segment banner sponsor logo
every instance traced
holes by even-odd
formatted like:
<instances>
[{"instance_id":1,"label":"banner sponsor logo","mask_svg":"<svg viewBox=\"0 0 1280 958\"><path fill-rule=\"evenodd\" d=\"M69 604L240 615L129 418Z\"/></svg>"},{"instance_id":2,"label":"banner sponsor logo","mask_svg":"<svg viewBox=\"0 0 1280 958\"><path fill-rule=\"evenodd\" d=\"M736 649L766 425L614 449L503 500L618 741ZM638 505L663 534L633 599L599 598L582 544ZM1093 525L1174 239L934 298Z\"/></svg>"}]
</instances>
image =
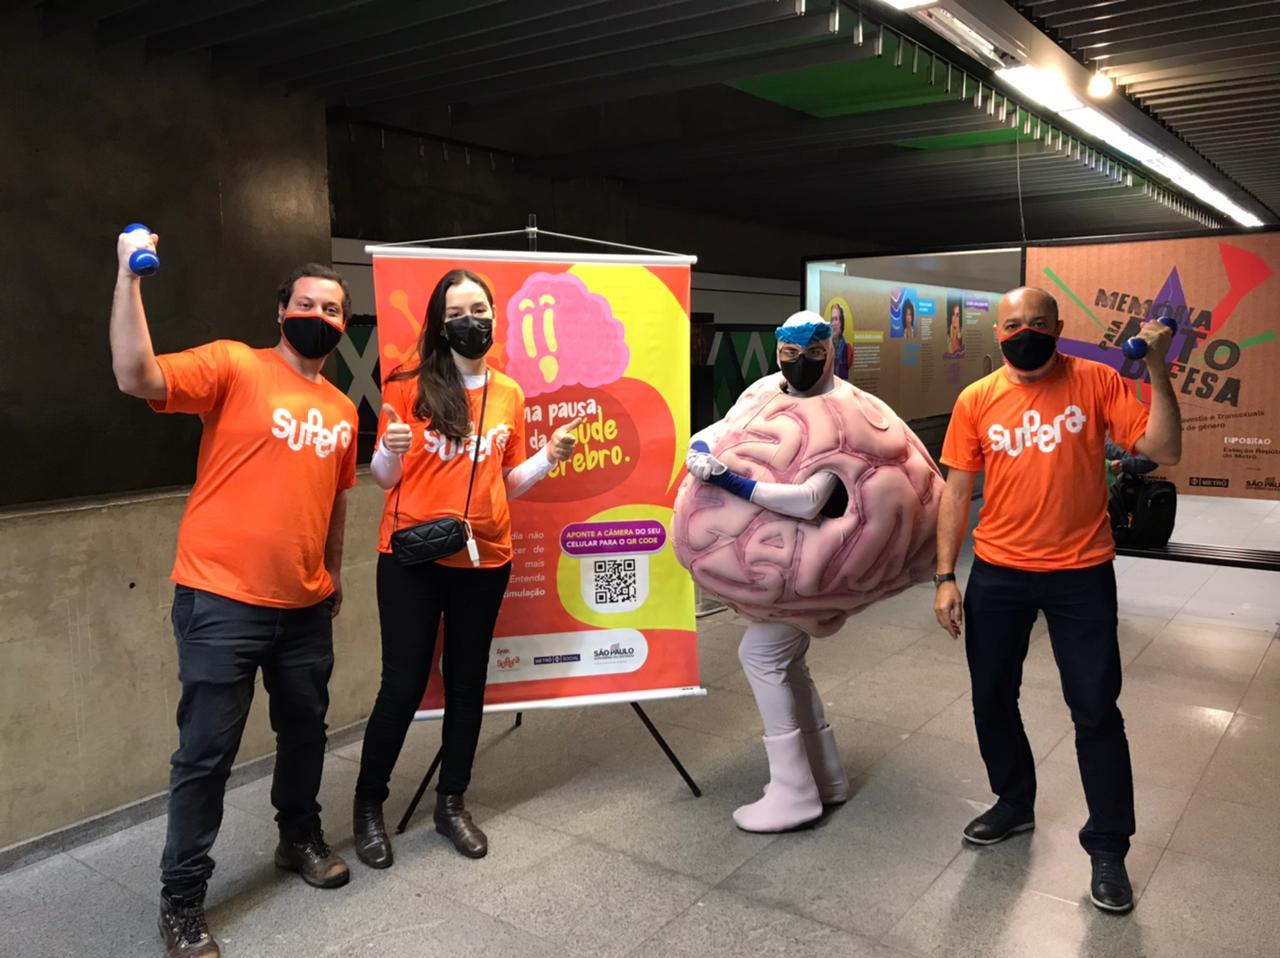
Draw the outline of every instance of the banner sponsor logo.
<instances>
[{"instance_id":1,"label":"banner sponsor logo","mask_svg":"<svg viewBox=\"0 0 1280 958\"><path fill-rule=\"evenodd\" d=\"M607 630L504 637L496 641L487 681L498 684L536 680L578 678L638 671L649 657L649 646L641 632L633 629L611 629Z\"/></svg>"},{"instance_id":2,"label":"banner sponsor logo","mask_svg":"<svg viewBox=\"0 0 1280 958\"><path fill-rule=\"evenodd\" d=\"M598 648L593 651L593 659L598 662L602 660L633 659L635 656L636 651L634 647L625 647L618 643L614 643L608 648Z\"/></svg>"},{"instance_id":3,"label":"banner sponsor logo","mask_svg":"<svg viewBox=\"0 0 1280 958\"><path fill-rule=\"evenodd\" d=\"M1190 477L1188 481L1190 486L1194 487L1215 488L1229 488L1230 484L1230 480L1226 478L1202 477Z\"/></svg>"}]
</instances>

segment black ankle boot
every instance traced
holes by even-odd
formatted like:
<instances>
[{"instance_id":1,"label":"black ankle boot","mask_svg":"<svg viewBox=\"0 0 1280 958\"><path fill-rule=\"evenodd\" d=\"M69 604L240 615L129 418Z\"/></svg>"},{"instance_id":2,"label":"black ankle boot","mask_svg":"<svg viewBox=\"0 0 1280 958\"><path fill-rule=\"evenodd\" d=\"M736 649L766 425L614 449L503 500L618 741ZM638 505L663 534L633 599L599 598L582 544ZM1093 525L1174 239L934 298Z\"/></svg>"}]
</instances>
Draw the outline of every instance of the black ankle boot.
<instances>
[{"instance_id":1,"label":"black ankle boot","mask_svg":"<svg viewBox=\"0 0 1280 958\"><path fill-rule=\"evenodd\" d=\"M209 933L204 912L202 894L185 900L170 897L166 891L162 895L159 928L168 958L219 958L221 953L218 944Z\"/></svg>"},{"instance_id":2,"label":"black ankle boot","mask_svg":"<svg viewBox=\"0 0 1280 958\"><path fill-rule=\"evenodd\" d=\"M452 795L438 794L434 815L436 831L450 839L460 854L475 859L484 857L487 853L487 837L474 823L469 812L465 809L462 795Z\"/></svg>"},{"instance_id":3,"label":"black ankle boot","mask_svg":"<svg viewBox=\"0 0 1280 958\"><path fill-rule=\"evenodd\" d=\"M394 860L391 844L385 828L381 803L357 798L353 801L353 832L355 849L359 860L371 868L382 869L390 867Z\"/></svg>"}]
</instances>

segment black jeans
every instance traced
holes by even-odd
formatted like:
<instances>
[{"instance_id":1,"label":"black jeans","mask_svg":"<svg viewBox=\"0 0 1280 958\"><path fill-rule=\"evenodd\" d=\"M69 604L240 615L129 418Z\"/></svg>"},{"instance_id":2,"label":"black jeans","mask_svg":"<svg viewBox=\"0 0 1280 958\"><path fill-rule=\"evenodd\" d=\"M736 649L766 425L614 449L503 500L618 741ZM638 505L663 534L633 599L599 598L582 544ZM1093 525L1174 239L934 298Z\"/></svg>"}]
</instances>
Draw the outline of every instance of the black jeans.
<instances>
[{"instance_id":1,"label":"black jeans","mask_svg":"<svg viewBox=\"0 0 1280 958\"><path fill-rule=\"evenodd\" d=\"M253 695L257 669L261 667L270 706L270 721L278 742L271 798L282 835L303 835L319 825L318 793L324 761L329 680L333 666L331 600L301 609L278 609L253 605L178 585L172 610L182 692L177 712L180 744L171 761L167 836L161 864L163 887L174 897L201 896L216 864L209 854L222 822L225 785L241 741Z\"/></svg>"},{"instance_id":2,"label":"black jeans","mask_svg":"<svg viewBox=\"0 0 1280 958\"><path fill-rule=\"evenodd\" d=\"M1125 855L1135 828L1132 769L1123 719L1116 703L1121 690L1121 666L1117 634L1117 599L1115 573L1111 563L1084 569L1038 573L999 567L975 558L964 602L966 649L973 690L973 708L978 739L992 789L1002 803L1022 811L1033 810L1036 792L1035 765L1018 707L1022 670L1037 612L1045 613L1064 696L1075 726L1076 752L1090 817L1080 831L1080 842L1090 854Z\"/></svg>"},{"instance_id":3,"label":"black jeans","mask_svg":"<svg viewBox=\"0 0 1280 958\"><path fill-rule=\"evenodd\" d=\"M382 646L381 685L365 733L356 797L383 803L389 794L389 781L409 727L426 691L441 615L444 619L443 679L446 704L442 732L442 760L437 792L462 795L468 786L481 726L490 650L497 617L511 572L511 565L483 569L446 567L433 562L407 567L389 554L378 556L377 586Z\"/></svg>"}]
</instances>

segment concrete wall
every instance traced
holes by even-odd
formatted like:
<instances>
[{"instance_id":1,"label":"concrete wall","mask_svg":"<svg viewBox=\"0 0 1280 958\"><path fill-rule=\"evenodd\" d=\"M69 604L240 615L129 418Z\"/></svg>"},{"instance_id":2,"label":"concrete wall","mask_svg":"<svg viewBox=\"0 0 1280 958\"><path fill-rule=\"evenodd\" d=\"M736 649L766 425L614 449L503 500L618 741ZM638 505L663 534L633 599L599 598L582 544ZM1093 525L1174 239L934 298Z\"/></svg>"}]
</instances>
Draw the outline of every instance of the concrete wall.
<instances>
[{"instance_id":1,"label":"concrete wall","mask_svg":"<svg viewBox=\"0 0 1280 958\"><path fill-rule=\"evenodd\" d=\"M177 743L175 716L179 692L175 643L169 619L173 587L168 578L186 495L175 493L0 515L0 848L49 832L166 789L169 757ZM331 685L330 728L339 728L365 718L376 695L380 664L374 579L376 531L384 496L366 474L351 495L344 567L344 607L335 624L336 665ZM260 679L251 717L238 759L242 762L274 751Z\"/></svg>"},{"instance_id":2,"label":"concrete wall","mask_svg":"<svg viewBox=\"0 0 1280 958\"><path fill-rule=\"evenodd\" d=\"M98 52L92 37L63 34L43 42L32 9L5 15L0 43L6 86L0 120L0 279L6 311L0 326L0 434L6 438L0 461L0 506L185 484L193 479L199 423L159 417L118 394L109 366L108 319L115 272L115 237L126 223L142 220L161 235L162 272L143 287L156 349L173 351L223 336L262 345L275 341L274 298L279 281L301 261L328 258L329 225L324 112L319 103L246 88L235 81L212 82L202 62L181 58L144 63L140 50L118 47Z\"/></svg>"}]
</instances>

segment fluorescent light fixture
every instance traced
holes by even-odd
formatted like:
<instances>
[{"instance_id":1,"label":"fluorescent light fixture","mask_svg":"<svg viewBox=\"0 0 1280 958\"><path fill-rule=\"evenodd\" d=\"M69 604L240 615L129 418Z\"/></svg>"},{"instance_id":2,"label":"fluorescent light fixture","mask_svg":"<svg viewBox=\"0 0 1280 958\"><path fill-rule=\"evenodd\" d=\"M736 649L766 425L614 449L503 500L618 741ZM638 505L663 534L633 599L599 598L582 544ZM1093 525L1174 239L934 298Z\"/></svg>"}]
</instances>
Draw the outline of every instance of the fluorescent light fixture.
<instances>
[{"instance_id":1,"label":"fluorescent light fixture","mask_svg":"<svg viewBox=\"0 0 1280 958\"><path fill-rule=\"evenodd\" d=\"M914 10L918 19L971 56L992 66L996 78L1024 98L1055 113L1087 135L1159 174L1180 190L1215 208L1245 227L1262 226L1262 220L1233 201L1219 190L1094 107L1086 106L1059 73L1018 62L1022 58L1001 49L981 32L989 29L980 24L970 25L951 12L952 4L946 0L881 0L900 10ZM1110 95L1114 89L1112 80L1099 70L1088 83L1088 95L1096 100Z\"/></svg>"},{"instance_id":2,"label":"fluorescent light fixture","mask_svg":"<svg viewBox=\"0 0 1280 958\"><path fill-rule=\"evenodd\" d=\"M1088 93L1092 98L1101 99L1108 97L1114 91L1114 83L1109 77L1098 71L1091 79L1088 86Z\"/></svg>"},{"instance_id":3,"label":"fluorescent light fixture","mask_svg":"<svg viewBox=\"0 0 1280 958\"><path fill-rule=\"evenodd\" d=\"M1029 99L1053 111L1063 113L1082 108L1083 104L1070 90L1060 76L1029 65L997 70L995 76Z\"/></svg>"},{"instance_id":4,"label":"fluorescent light fixture","mask_svg":"<svg viewBox=\"0 0 1280 958\"><path fill-rule=\"evenodd\" d=\"M1239 224L1248 228L1263 226L1263 221L1237 204L1198 175L1192 173L1181 164L1162 154L1158 154L1150 161L1144 161L1144 165L1158 173L1179 189L1193 196L1230 217Z\"/></svg>"},{"instance_id":5,"label":"fluorescent light fixture","mask_svg":"<svg viewBox=\"0 0 1280 958\"><path fill-rule=\"evenodd\" d=\"M981 62L986 62L993 70L999 70L1006 65L1006 54L984 35L943 7L930 7L915 15L935 31L962 50Z\"/></svg>"},{"instance_id":6,"label":"fluorescent light fixture","mask_svg":"<svg viewBox=\"0 0 1280 958\"><path fill-rule=\"evenodd\" d=\"M1094 108L1081 106L1080 108L1060 111L1061 117L1081 130L1141 163L1147 163L1161 155L1157 149L1132 134L1117 123Z\"/></svg>"},{"instance_id":7,"label":"fluorescent light fixture","mask_svg":"<svg viewBox=\"0 0 1280 958\"><path fill-rule=\"evenodd\" d=\"M1178 183L1190 180L1193 175L1183 165L1163 154L1158 154L1155 158L1148 161L1143 161L1143 165L1160 174L1172 182Z\"/></svg>"}]
</instances>

